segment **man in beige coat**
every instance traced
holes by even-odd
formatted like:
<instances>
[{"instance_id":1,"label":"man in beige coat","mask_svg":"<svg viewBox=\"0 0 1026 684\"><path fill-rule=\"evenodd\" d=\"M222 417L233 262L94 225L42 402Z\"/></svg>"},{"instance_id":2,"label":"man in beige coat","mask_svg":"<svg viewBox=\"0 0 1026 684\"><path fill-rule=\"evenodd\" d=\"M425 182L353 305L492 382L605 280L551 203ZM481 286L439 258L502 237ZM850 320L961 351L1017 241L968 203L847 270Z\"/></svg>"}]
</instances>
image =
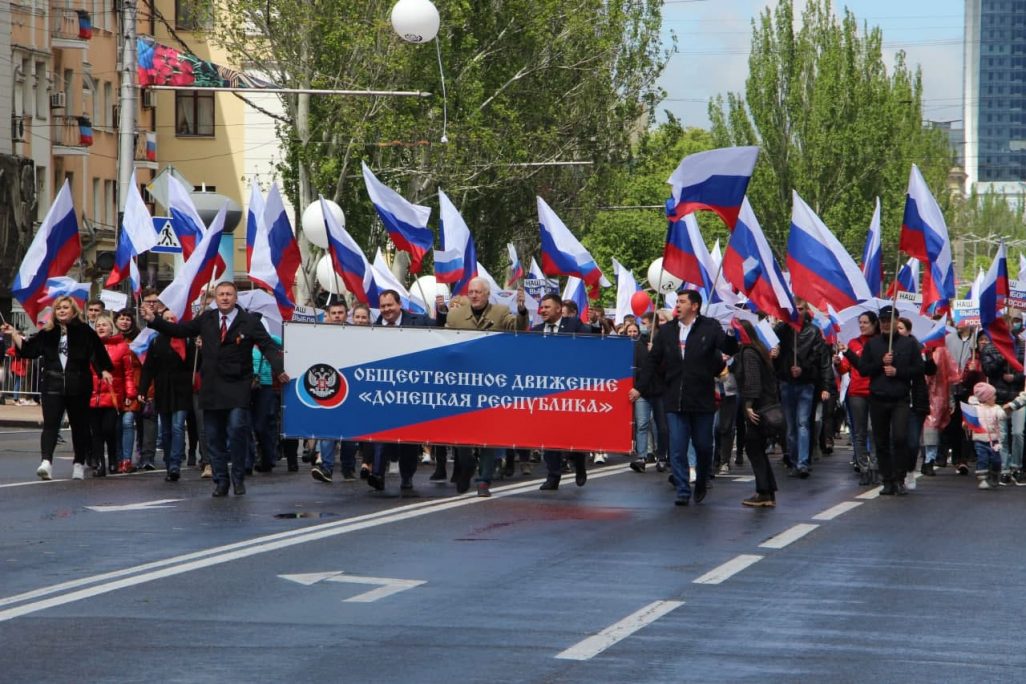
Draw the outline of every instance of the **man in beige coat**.
<instances>
[{"instance_id":1,"label":"man in beige coat","mask_svg":"<svg viewBox=\"0 0 1026 684\"><path fill-rule=\"evenodd\" d=\"M462 306L448 313L445 327L451 329L493 331L526 331L529 327L529 318L525 303L525 295L522 287L517 294L518 311L515 316L505 305L489 303L490 287L486 280L474 277L469 283L467 293L470 306ZM475 468L475 447L459 447L456 452L455 471L454 475L458 492L462 493L468 491ZM481 447L476 450L480 453L480 462L481 474L478 485L478 495L485 497L490 496L490 486L497 456L497 449Z\"/></svg>"}]
</instances>

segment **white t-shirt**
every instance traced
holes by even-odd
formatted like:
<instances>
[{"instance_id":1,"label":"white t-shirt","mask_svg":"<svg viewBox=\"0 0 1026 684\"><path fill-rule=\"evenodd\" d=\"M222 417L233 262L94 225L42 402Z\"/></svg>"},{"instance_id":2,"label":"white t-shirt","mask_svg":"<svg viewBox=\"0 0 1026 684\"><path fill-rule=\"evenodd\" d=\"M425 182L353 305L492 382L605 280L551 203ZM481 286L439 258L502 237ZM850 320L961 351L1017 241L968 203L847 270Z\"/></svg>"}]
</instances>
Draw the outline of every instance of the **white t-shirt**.
<instances>
[{"instance_id":1,"label":"white t-shirt","mask_svg":"<svg viewBox=\"0 0 1026 684\"><path fill-rule=\"evenodd\" d=\"M679 320L679 342L681 357L684 359L687 339L693 326L694 322L693 320L691 324L686 324Z\"/></svg>"},{"instance_id":2,"label":"white t-shirt","mask_svg":"<svg viewBox=\"0 0 1026 684\"><path fill-rule=\"evenodd\" d=\"M58 350L59 358L62 365L62 369L66 369L66 366L68 358L68 338L66 330L62 332L59 343Z\"/></svg>"}]
</instances>

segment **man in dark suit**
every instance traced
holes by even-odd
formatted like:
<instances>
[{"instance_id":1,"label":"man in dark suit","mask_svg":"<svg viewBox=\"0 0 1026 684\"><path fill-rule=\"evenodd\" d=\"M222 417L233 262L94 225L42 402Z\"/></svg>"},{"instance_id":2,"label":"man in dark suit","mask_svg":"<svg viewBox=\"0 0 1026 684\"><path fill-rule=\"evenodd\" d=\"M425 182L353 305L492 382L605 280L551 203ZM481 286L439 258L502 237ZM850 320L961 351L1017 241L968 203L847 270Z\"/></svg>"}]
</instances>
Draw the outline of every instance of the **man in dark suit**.
<instances>
[{"instance_id":1,"label":"man in dark suit","mask_svg":"<svg viewBox=\"0 0 1026 684\"><path fill-rule=\"evenodd\" d=\"M244 480L250 423L251 390L253 379L253 347L257 345L271 365L272 372L283 384L289 381L283 367L282 350L271 338L257 316L237 307L237 290L234 283L225 281L216 286L214 296L217 308L206 310L191 320L183 323L171 323L155 316L153 305L144 305L143 315L153 329L168 336L182 338L199 337L202 342L200 405L204 413L204 436L212 467L215 497L226 497L231 481L236 496L245 494ZM231 459L231 476L229 480L228 463Z\"/></svg>"},{"instance_id":2,"label":"man in dark suit","mask_svg":"<svg viewBox=\"0 0 1026 684\"><path fill-rule=\"evenodd\" d=\"M531 331L553 334L563 333L590 334L592 330L591 326L585 324L579 318L563 316L563 301L555 293L548 293L540 300L538 312L542 318L542 322L533 326ZM587 454L583 452L577 453L558 450L547 450L544 454L547 476L545 482L540 486L540 490L557 490L561 479L563 458L573 461L576 475L575 480L577 486L583 486L587 481L586 462Z\"/></svg>"},{"instance_id":3,"label":"man in dark suit","mask_svg":"<svg viewBox=\"0 0 1026 684\"><path fill-rule=\"evenodd\" d=\"M713 419L715 412L715 380L725 366L723 355L733 355L739 350L736 338L726 335L718 321L701 315L702 296L696 290L678 292L675 319L658 327L637 386L630 391L630 400L634 401L642 394L648 394L660 379L663 383L663 402L668 424L670 462L676 488L676 505L687 506L692 494L689 484L688 447L693 443L696 453L696 480L694 495L696 503L700 503L706 494L713 453Z\"/></svg>"},{"instance_id":4,"label":"man in dark suit","mask_svg":"<svg viewBox=\"0 0 1026 684\"><path fill-rule=\"evenodd\" d=\"M381 492L384 488L387 466L393 455L397 454L401 481L400 490L404 492L413 490L413 477L416 471L422 446L416 444L374 444L374 462L371 474L367 478L368 485ZM385 290L380 293L378 302L381 316L375 321L374 326L407 328L418 327L437 327L439 323L427 316L402 310L400 294L393 290Z\"/></svg>"}]
</instances>

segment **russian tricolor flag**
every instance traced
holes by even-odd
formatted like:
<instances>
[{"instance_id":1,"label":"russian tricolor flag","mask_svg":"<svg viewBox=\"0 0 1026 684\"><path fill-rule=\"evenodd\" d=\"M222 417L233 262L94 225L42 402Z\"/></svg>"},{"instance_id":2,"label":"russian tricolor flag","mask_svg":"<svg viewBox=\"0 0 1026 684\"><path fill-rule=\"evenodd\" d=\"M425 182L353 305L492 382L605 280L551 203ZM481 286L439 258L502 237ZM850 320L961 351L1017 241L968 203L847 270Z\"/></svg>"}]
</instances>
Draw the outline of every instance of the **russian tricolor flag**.
<instances>
[{"instance_id":1,"label":"russian tricolor flag","mask_svg":"<svg viewBox=\"0 0 1026 684\"><path fill-rule=\"evenodd\" d=\"M702 237L695 214L691 213L678 220L669 222L663 258L663 270L687 283L691 283L701 290L706 300L713 301L713 277L715 267ZM671 210L671 201L667 201L667 213Z\"/></svg>"},{"instance_id":2,"label":"russian tricolor flag","mask_svg":"<svg viewBox=\"0 0 1026 684\"><path fill-rule=\"evenodd\" d=\"M746 197L742 204L737 223L729 239L723 259L723 272L728 281L741 292L761 311L800 329L802 324L798 316L791 292L787 286L780 268Z\"/></svg>"},{"instance_id":3,"label":"russian tricolor flag","mask_svg":"<svg viewBox=\"0 0 1026 684\"><path fill-rule=\"evenodd\" d=\"M978 405L960 402L963 421L963 425L971 432L977 434L988 434L987 430L983 425L979 415Z\"/></svg>"},{"instance_id":4,"label":"russian tricolor flag","mask_svg":"<svg viewBox=\"0 0 1026 684\"><path fill-rule=\"evenodd\" d=\"M175 314L179 321L185 321L192 318L192 309L191 305L218 276L217 263L221 261L218 253L228 206L227 201L213 220L209 230L204 231L191 254L170 284L161 292L159 298L162 303Z\"/></svg>"},{"instance_id":5,"label":"russian tricolor flag","mask_svg":"<svg viewBox=\"0 0 1026 684\"><path fill-rule=\"evenodd\" d=\"M51 305L56 298L65 296L72 298L84 311L90 292L90 283L77 282L74 278L64 276L47 279L45 293L37 300L41 309Z\"/></svg>"},{"instance_id":6,"label":"russian tricolor flag","mask_svg":"<svg viewBox=\"0 0 1026 684\"><path fill-rule=\"evenodd\" d=\"M862 264L861 269L872 297L879 297L882 290L883 276L882 251L881 206L879 197L877 197L874 211L864 247L862 257Z\"/></svg>"},{"instance_id":7,"label":"russian tricolor flag","mask_svg":"<svg viewBox=\"0 0 1026 684\"><path fill-rule=\"evenodd\" d=\"M669 221L680 220L684 215L699 210L709 210L718 214L729 228L733 230L755 166L759 151L759 147L732 147L716 149L691 155L684 158L667 181L671 186L671 199L667 208Z\"/></svg>"},{"instance_id":8,"label":"russian tricolor flag","mask_svg":"<svg viewBox=\"0 0 1026 684\"><path fill-rule=\"evenodd\" d=\"M190 191L172 175L168 174L168 209L171 215L172 225L182 249L182 257L186 262L193 253L206 230L191 198ZM226 270L226 265L219 253L216 257L215 277Z\"/></svg>"},{"instance_id":9,"label":"russian tricolor flag","mask_svg":"<svg viewBox=\"0 0 1026 684\"><path fill-rule=\"evenodd\" d=\"M377 179L366 164L362 163L362 172L368 194L391 239L398 249L409 253L412 260L408 271L419 274L424 256L433 249L434 237L428 226L431 210L427 207L413 204Z\"/></svg>"},{"instance_id":10,"label":"russian tricolor flag","mask_svg":"<svg viewBox=\"0 0 1026 684\"><path fill-rule=\"evenodd\" d=\"M142 329L134 339L130 342L129 347L141 363L145 363L146 356L153 341L157 334L155 330L147 327Z\"/></svg>"},{"instance_id":11,"label":"russian tricolor flag","mask_svg":"<svg viewBox=\"0 0 1026 684\"><path fill-rule=\"evenodd\" d=\"M979 299L981 328L986 332L991 341L1012 368L1017 372L1023 372L1023 364L1016 352L1014 338L1002 313L1009 291L1006 250L1003 240L985 278Z\"/></svg>"},{"instance_id":12,"label":"russian tricolor flag","mask_svg":"<svg viewBox=\"0 0 1026 684\"><path fill-rule=\"evenodd\" d=\"M945 319L936 322L931 330L919 340L926 349L931 350L944 345L948 331Z\"/></svg>"},{"instance_id":13,"label":"russian tricolor flag","mask_svg":"<svg viewBox=\"0 0 1026 684\"><path fill-rule=\"evenodd\" d=\"M69 182L67 178L35 235L16 274L11 287L12 294L22 305L30 320L35 321L39 312L43 307L39 306L38 299L43 293L48 279L65 275L81 254L78 225L72 201Z\"/></svg>"},{"instance_id":14,"label":"russian tricolor flag","mask_svg":"<svg viewBox=\"0 0 1026 684\"><path fill-rule=\"evenodd\" d=\"M119 234L115 254L115 264L106 282L105 287L112 287L126 279L131 280L131 272L135 257L153 248L157 244L158 235L149 212L140 194L135 172L133 171L128 189L121 230ZM133 291L139 279L136 275Z\"/></svg>"},{"instance_id":15,"label":"russian tricolor flag","mask_svg":"<svg viewBox=\"0 0 1026 684\"><path fill-rule=\"evenodd\" d=\"M873 297L861 271L843 246L810 207L793 191L792 217L787 250L787 265L791 275L792 289L796 295L803 298L821 310L826 310L829 305L837 309L844 309Z\"/></svg>"},{"instance_id":16,"label":"russian tricolor flag","mask_svg":"<svg viewBox=\"0 0 1026 684\"><path fill-rule=\"evenodd\" d=\"M893 297L896 292L909 292L914 294L918 292L919 288L919 260L914 257L910 257L906 263L899 271L895 281L893 281L887 293L888 297Z\"/></svg>"},{"instance_id":17,"label":"russian tricolor flag","mask_svg":"<svg viewBox=\"0 0 1026 684\"><path fill-rule=\"evenodd\" d=\"M619 326L627 315L633 314L633 310L631 300L634 294L640 289L631 271L625 267L614 258L612 259L613 273L617 280L616 312L614 318L614 323Z\"/></svg>"},{"instance_id":18,"label":"russian tricolor flag","mask_svg":"<svg viewBox=\"0 0 1026 684\"><path fill-rule=\"evenodd\" d=\"M247 217L245 239L246 265L247 272L252 272L252 256L256 246L258 233L262 232L261 224L265 206L263 197L255 178L251 182L251 189L247 212Z\"/></svg>"},{"instance_id":19,"label":"russian tricolor flag","mask_svg":"<svg viewBox=\"0 0 1026 684\"><path fill-rule=\"evenodd\" d=\"M321 196L320 198L322 213L324 217L329 246L328 250L334 270L342 280L348 290L362 303L376 306L379 298L379 291L374 281L372 267L358 245L348 232L338 223Z\"/></svg>"},{"instance_id":20,"label":"russian tricolor flag","mask_svg":"<svg viewBox=\"0 0 1026 684\"><path fill-rule=\"evenodd\" d=\"M911 170L899 246L902 251L920 260L924 267L922 286L923 299L922 311L946 310L951 299L955 298L955 280L952 254L946 225L940 208L928 187L917 166L913 165Z\"/></svg>"},{"instance_id":21,"label":"russian tricolor flag","mask_svg":"<svg viewBox=\"0 0 1026 684\"><path fill-rule=\"evenodd\" d=\"M470 280L478 275L477 267L476 248L468 227L459 212L442 190L438 190L439 197L442 250L434 251L435 272L436 282L450 284L452 296L465 294Z\"/></svg>"},{"instance_id":22,"label":"russian tricolor flag","mask_svg":"<svg viewBox=\"0 0 1026 684\"><path fill-rule=\"evenodd\" d=\"M512 243L508 243L507 248L510 260L510 275L507 281L507 288L511 288L515 286L518 280L524 278L524 270L519 258L515 247Z\"/></svg>"},{"instance_id":23,"label":"russian tricolor flag","mask_svg":"<svg viewBox=\"0 0 1026 684\"><path fill-rule=\"evenodd\" d=\"M291 320L295 309L294 284L300 262L299 249L276 184L273 184L265 202L254 179L251 185L249 208L247 215L247 259L249 263L248 272L252 281L272 293L283 320Z\"/></svg>"},{"instance_id":24,"label":"russian tricolor flag","mask_svg":"<svg viewBox=\"0 0 1026 684\"><path fill-rule=\"evenodd\" d=\"M611 285L606 279L589 253L542 198L537 196L537 204L540 224L542 257L542 268L545 274L572 276L580 278L588 287L590 298L598 298L598 286L607 287Z\"/></svg>"},{"instance_id":25,"label":"russian tricolor flag","mask_svg":"<svg viewBox=\"0 0 1026 684\"><path fill-rule=\"evenodd\" d=\"M157 147L157 134L154 132L146 132L145 137L145 154L147 161L155 162L157 159L156 155Z\"/></svg>"},{"instance_id":26,"label":"russian tricolor flag","mask_svg":"<svg viewBox=\"0 0 1026 684\"><path fill-rule=\"evenodd\" d=\"M585 283L579 278L575 276L569 276L562 294L563 301L570 300L577 304L579 317L582 322L588 323L590 315L589 308L589 298L585 288Z\"/></svg>"},{"instance_id":27,"label":"russian tricolor flag","mask_svg":"<svg viewBox=\"0 0 1026 684\"><path fill-rule=\"evenodd\" d=\"M528 273L528 277L532 279L544 279L545 277L542 271L535 258L532 256Z\"/></svg>"}]
</instances>

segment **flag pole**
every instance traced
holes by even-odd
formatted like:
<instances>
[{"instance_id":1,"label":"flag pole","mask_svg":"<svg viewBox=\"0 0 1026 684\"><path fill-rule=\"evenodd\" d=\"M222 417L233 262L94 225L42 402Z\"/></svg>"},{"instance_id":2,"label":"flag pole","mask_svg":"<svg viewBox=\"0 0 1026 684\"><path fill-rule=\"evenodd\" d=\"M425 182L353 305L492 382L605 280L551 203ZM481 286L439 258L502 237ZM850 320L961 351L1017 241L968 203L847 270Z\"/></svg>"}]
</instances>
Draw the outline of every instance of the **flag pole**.
<instances>
[{"instance_id":1,"label":"flag pole","mask_svg":"<svg viewBox=\"0 0 1026 684\"><path fill-rule=\"evenodd\" d=\"M716 274L712 282L711 291L709 292L707 300L705 304L706 312L708 312L708 308L711 303L711 299L716 291L716 287L720 278L722 271L722 258L719 263Z\"/></svg>"},{"instance_id":2,"label":"flag pole","mask_svg":"<svg viewBox=\"0 0 1026 684\"><path fill-rule=\"evenodd\" d=\"M896 284L894 290L891 311L891 316L890 329L888 343L888 353L892 353L896 313L896 306L899 289ZM894 274L895 283L896 283L901 262L901 251L897 250L896 266Z\"/></svg>"},{"instance_id":3,"label":"flag pole","mask_svg":"<svg viewBox=\"0 0 1026 684\"><path fill-rule=\"evenodd\" d=\"M415 278L415 283L417 287L420 292L425 305L425 309L430 317L430 312L435 311L434 301L429 302L423 289L422 283L420 282L420 278ZM436 297L437 295L437 284L436 286ZM431 318L435 318L435 316L431 316Z\"/></svg>"}]
</instances>

